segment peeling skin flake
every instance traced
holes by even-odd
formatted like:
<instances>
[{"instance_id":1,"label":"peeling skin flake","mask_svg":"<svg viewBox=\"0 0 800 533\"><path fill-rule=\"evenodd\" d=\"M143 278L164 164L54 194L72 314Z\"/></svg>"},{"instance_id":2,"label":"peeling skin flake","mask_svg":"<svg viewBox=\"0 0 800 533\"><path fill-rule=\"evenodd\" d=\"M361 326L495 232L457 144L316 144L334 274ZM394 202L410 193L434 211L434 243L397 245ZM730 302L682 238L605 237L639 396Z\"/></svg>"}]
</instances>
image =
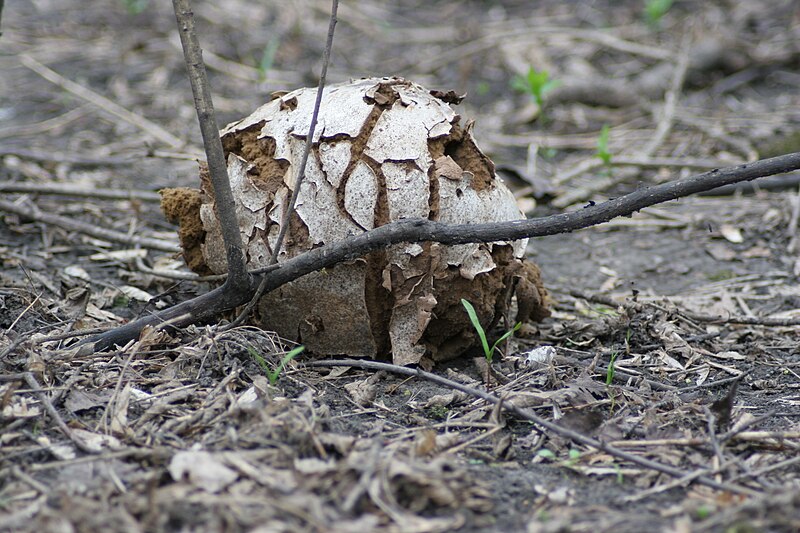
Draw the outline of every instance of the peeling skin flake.
<instances>
[{"instance_id":1,"label":"peeling skin flake","mask_svg":"<svg viewBox=\"0 0 800 533\"><path fill-rule=\"evenodd\" d=\"M279 261L403 218L428 218L456 225L524 219L510 191L494 174L494 165L475 145L469 121L463 128L451 106L422 87L399 78L372 78L326 87L319 114L320 118L296 208ZM520 298L520 319L546 317L546 296L535 265L523 262L526 239L512 243L480 243L446 247L437 243L403 243L361 259L309 274L262 297L256 318L261 326L304 344L310 353L384 358L390 351L396 364L410 364L457 357L476 341L474 330L459 300L469 299L485 327L495 322L507 306L506 287L513 282L527 291ZM221 132L228 155L228 168L250 268L264 266L275 243L287 201L295 185L317 89L298 89L257 109L251 116L230 125ZM197 215L206 233L184 245L199 247L205 262L191 267L224 273L226 257L208 180L204 180ZM163 207L169 217L182 220L175 207Z\"/></svg>"}]
</instances>

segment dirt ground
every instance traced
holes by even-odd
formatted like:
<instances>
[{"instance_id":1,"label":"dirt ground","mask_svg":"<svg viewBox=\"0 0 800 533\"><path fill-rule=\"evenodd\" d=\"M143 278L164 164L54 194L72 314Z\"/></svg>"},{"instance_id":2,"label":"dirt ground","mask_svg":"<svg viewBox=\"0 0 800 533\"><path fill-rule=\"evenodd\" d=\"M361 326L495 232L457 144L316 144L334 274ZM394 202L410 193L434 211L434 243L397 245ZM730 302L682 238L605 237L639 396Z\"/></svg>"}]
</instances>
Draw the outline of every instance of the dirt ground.
<instances>
[{"instance_id":1,"label":"dirt ground","mask_svg":"<svg viewBox=\"0 0 800 533\"><path fill-rule=\"evenodd\" d=\"M215 323L148 335L121 349L97 354L77 346L75 332L113 326L209 290L208 284L168 279L151 271L187 272L175 252L177 228L163 219L155 192L162 187L196 187L200 138L171 5L148 0L35 0L5 3L0 31L0 257L0 531L416 531L776 531L800 531L800 256L798 175L720 195L682 199L579 232L531 240L528 256L539 264L552 297L552 316L540 324L526 324L495 359L488 382L479 349L432 372L475 390L489 390L510 404L671 470L676 476L576 442L442 383L380 371L306 366L314 355L301 355L271 384L268 375L291 345L251 325L222 332ZM675 1L665 15L646 17L657 1L362 1L341 4L329 81L396 74L433 88L469 94L457 112L476 120L475 135L530 217L562 212L693 173L800 150L800 7L795 0ZM278 91L317 84L330 4L321 1L259 2L197 2L195 12L221 126L247 115ZM512 82L531 67L557 81L540 108ZM153 239L137 248L39 215ZM609 125L610 168L596 155L600 131ZM53 183L70 188L70 194L54 194ZM104 188L118 192L116 198L99 197Z\"/></svg>"}]
</instances>

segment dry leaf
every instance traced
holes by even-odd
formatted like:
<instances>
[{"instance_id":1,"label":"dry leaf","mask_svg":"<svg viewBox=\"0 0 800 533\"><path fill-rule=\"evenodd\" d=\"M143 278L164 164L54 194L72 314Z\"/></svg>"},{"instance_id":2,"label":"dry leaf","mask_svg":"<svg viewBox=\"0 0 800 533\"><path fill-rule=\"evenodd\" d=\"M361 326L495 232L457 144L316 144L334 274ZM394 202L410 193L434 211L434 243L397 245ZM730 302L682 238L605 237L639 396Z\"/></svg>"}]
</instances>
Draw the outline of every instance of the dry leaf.
<instances>
[{"instance_id":1,"label":"dry leaf","mask_svg":"<svg viewBox=\"0 0 800 533\"><path fill-rule=\"evenodd\" d=\"M176 482L187 481L198 488L210 493L218 493L238 478L238 474L224 464L211 453L203 451L180 451L174 455L168 467L169 473Z\"/></svg>"},{"instance_id":2,"label":"dry leaf","mask_svg":"<svg viewBox=\"0 0 800 533\"><path fill-rule=\"evenodd\" d=\"M722 224L720 227L720 232L725 239L732 243L737 244L742 243L744 240L742 233L740 229L729 224Z\"/></svg>"}]
</instances>

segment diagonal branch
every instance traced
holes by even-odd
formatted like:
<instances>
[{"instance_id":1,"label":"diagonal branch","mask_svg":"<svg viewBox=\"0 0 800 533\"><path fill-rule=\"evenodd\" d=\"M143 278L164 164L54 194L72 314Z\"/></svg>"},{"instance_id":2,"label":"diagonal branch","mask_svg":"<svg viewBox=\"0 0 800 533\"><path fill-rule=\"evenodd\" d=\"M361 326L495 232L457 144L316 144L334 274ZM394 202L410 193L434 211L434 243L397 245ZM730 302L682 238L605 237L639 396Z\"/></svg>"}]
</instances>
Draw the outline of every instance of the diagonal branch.
<instances>
[{"instance_id":1,"label":"diagonal branch","mask_svg":"<svg viewBox=\"0 0 800 533\"><path fill-rule=\"evenodd\" d=\"M626 216L647 207L730 184L800 169L800 152L723 169L717 169L692 177L638 190L630 194L576 211L541 218L506 222L468 225L451 225L424 219L407 219L385 225L351 238L320 247L286 261L264 275L266 292L311 272L363 256L372 251L403 242L416 242L431 241L449 245L476 242L510 241L569 232L599 224L620 216ZM161 312L104 333L92 339L95 349L106 349L137 337L144 326L168 322L178 327L209 320L249 300L253 292L234 295L223 290L227 283L220 288Z\"/></svg>"},{"instance_id":2,"label":"diagonal branch","mask_svg":"<svg viewBox=\"0 0 800 533\"><path fill-rule=\"evenodd\" d=\"M90 236L98 239L130 245L135 245L151 249L172 253L178 253L180 249L177 243L171 242L156 238L129 234L107 228L100 225L81 221L71 217L62 216L43 211L32 204L20 204L0 198L0 211L15 213L24 219L28 219Z\"/></svg>"},{"instance_id":3,"label":"diagonal branch","mask_svg":"<svg viewBox=\"0 0 800 533\"><path fill-rule=\"evenodd\" d=\"M323 55L319 83L305 145L291 197L283 214L279 232L268 264L273 265L277 263L281 248L290 224L305 175L309 155L311 151L328 70L333 43L334 32L337 22L338 0L332 0L330 20L326 43ZM236 327L244 321L267 289L267 278L264 277L248 303L232 323L228 325L226 329Z\"/></svg>"}]
</instances>

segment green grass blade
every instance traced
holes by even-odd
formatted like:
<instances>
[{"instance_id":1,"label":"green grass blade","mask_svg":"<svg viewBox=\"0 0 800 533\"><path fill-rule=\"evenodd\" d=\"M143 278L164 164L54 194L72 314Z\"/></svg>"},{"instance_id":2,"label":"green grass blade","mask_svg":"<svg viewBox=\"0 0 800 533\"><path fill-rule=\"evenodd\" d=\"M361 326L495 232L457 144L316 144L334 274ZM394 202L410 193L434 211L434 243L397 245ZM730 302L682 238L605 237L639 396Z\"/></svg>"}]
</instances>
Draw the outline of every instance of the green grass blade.
<instances>
[{"instance_id":1,"label":"green grass blade","mask_svg":"<svg viewBox=\"0 0 800 533\"><path fill-rule=\"evenodd\" d=\"M269 374L269 369L267 364L264 358L251 346L247 346L247 350L251 356L264 371L265 373Z\"/></svg>"},{"instance_id":2,"label":"green grass blade","mask_svg":"<svg viewBox=\"0 0 800 533\"><path fill-rule=\"evenodd\" d=\"M303 352L305 347L303 346L298 346L290 351L283 357L278 365L274 371L269 373L269 380L271 385L274 385L287 364L293 359Z\"/></svg>"},{"instance_id":3,"label":"green grass blade","mask_svg":"<svg viewBox=\"0 0 800 533\"><path fill-rule=\"evenodd\" d=\"M495 342L492 346L490 351L491 353L490 362L495 350L500 343L504 341L511 336L517 331L519 330L522 324L521 322L518 322L513 328L505 333L499 338Z\"/></svg>"},{"instance_id":4,"label":"green grass blade","mask_svg":"<svg viewBox=\"0 0 800 533\"><path fill-rule=\"evenodd\" d=\"M471 303L465 299L461 299L461 303L465 308L472 324L474 328L477 332L481 341L485 356L491 362L491 353L486 336L485 332L478 318L475 310Z\"/></svg>"}]
</instances>

